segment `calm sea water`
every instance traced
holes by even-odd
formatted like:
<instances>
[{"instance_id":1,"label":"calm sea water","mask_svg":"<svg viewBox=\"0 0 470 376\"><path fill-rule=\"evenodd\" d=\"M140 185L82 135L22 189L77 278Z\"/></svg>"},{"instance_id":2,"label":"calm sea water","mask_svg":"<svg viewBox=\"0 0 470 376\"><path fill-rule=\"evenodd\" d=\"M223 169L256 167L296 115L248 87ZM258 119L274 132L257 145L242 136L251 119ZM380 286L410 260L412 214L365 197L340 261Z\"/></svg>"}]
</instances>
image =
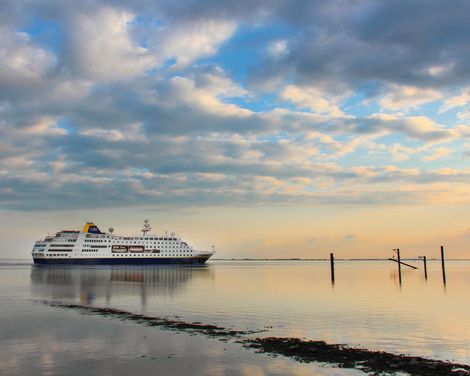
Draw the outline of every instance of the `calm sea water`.
<instances>
[{"instance_id":1,"label":"calm sea water","mask_svg":"<svg viewBox=\"0 0 470 376\"><path fill-rule=\"evenodd\" d=\"M383 261L338 261L336 265L336 281L331 284L329 263L309 261L213 261L201 267L37 267L25 262L0 261L0 374L12 375L35 374L83 374L84 369L89 374L156 374L233 375L353 375L362 373L315 364L303 364L281 357L274 358L252 352L235 343L223 343L215 339L167 331L105 317L87 315L61 308L54 308L36 301L75 303L100 307L114 307L138 313L220 325L237 329L267 329L266 336L291 336L453 361L470 364L470 261L447 261L447 284L443 284L439 261L428 261L428 279L424 279L423 270L403 270L400 286L395 264Z\"/></svg>"}]
</instances>

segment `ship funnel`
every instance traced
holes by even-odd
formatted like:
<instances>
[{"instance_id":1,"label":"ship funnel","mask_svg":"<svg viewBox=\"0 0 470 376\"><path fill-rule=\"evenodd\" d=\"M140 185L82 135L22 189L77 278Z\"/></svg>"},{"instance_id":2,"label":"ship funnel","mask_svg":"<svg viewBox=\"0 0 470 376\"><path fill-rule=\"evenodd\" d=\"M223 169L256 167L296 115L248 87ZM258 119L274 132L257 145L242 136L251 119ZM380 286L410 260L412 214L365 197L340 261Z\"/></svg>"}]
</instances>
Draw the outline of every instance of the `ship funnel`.
<instances>
[{"instance_id":1,"label":"ship funnel","mask_svg":"<svg viewBox=\"0 0 470 376\"><path fill-rule=\"evenodd\" d=\"M82 231L85 233L102 234L102 233L96 225L92 222L87 222L84 226Z\"/></svg>"}]
</instances>

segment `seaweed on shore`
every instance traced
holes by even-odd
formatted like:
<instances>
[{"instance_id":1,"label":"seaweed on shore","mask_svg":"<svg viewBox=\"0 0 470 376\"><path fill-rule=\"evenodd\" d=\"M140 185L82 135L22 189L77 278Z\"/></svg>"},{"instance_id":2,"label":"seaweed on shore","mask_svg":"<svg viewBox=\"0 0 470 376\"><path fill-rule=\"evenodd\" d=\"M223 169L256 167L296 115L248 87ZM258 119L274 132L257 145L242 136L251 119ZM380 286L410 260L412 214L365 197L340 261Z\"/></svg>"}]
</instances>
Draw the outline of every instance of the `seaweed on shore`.
<instances>
[{"instance_id":1,"label":"seaweed on shore","mask_svg":"<svg viewBox=\"0 0 470 376\"><path fill-rule=\"evenodd\" d=\"M239 337L243 335L258 333L263 332L260 330L234 330L214 325L204 324L197 322L186 322L179 320L175 320L163 317L157 317L134 313L114 308L96 307L74 304L65 304L45 301L44 303L50 306L71 309L85 313L116 318L123 320L137 322L149 326L155 326L162 327L169 330L182 331L197 334L201 334L212 337L216 337L220 339L224 339L228 337Z\"/></svg>"},{"instance_id":2,"label":"seaweed on shore","mask_svg":"<svg viewBox=\"0 0 470 376\"><path fill-rule=\"evenodd\" d=\"M155 326L170 330L186 332L193 334L200 334L226 341L233 337L246 348L254 349L258 352L289 357L301 362L321 362L343 368L354 368L377 375L404 372L410 375L419 376L437 375L470 376L470 366L420 357L351 347L339 344L329 344L323 341L310 341L297 338L274 337L256 338L243 338L243 336L262 332L266 330L234 330L215 325L203 324L199 322L185 322L181 320L175 320L138 314L114 308L96 307L74 304L68 304L44 301L49 306L76 310L86 314L93 314L135 322L149 326Z\"/></svg>"},{"instance_id":3,"label":"seaweed on shore","mask_svg":"<svg viewBox=\"0 0 470 376\"><path fill-rule=\"evenodd\" d=\"M355 368L378 375L388 373L405 372L411 375L452 375L457 376L470 375L470 366L452 363L444 361L428 359L416 356L410 356L379 351L373 351L365 349L349 347L337 344L328 344L323 341L308 341L295 338L270 337L264 338L249 339L243 342L245 347L252 348L263 353L284 355L302 362L320 362L334 364L341 368Z\"/></svg>"}]
</instances>

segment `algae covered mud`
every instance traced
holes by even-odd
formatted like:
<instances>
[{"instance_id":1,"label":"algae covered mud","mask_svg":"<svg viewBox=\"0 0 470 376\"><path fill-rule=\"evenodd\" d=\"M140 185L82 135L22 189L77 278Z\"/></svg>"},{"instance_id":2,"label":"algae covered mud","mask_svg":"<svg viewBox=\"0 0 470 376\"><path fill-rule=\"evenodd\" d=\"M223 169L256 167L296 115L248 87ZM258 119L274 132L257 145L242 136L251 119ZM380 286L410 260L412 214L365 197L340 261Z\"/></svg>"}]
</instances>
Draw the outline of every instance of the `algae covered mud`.
<instances>
[{"instance_id":1,"label":"algae covered mud","mask_svg":"<svg viewBox=\"0 0 470 376\"><path fill-rule=\"evenodd\" d=\"M76 376L85 368L91 373L121 375L158 373L168 375L313 375L413 374L467 374L470 363L470 306L467 302L470 288L470 262L448 261L447 266L447 283L443 286L439 262L428 262L428 279L424 279L423 270L403 271L400 285L394 263L377 261L336 262L335 284L331 284L329 262L283 261L216 261L197 267L39 267L23 261L0 263L0 375L56 374Z\"/></svg>"}]
</instances>

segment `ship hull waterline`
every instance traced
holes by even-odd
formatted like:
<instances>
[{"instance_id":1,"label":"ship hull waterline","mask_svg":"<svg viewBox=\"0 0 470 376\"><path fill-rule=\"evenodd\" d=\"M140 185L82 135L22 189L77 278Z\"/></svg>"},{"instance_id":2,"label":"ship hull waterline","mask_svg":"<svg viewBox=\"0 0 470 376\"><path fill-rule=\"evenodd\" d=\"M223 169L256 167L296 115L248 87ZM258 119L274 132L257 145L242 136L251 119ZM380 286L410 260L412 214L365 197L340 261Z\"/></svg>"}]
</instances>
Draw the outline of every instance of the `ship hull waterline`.
<instances>
[{"instance_id":1,"label":"ship hull waterline","mask_svg":"<svg viewBox=\"0 0 470 376\"><path fill-rule=\"evenodd\" d=\"M176 258L174 257L148 258L143 257L135 258L57 258L51 259L43 258L34 258L33 260L35 265L51 265L49 266L58 265L192 265L197 265L204 264L210 256L203 256L199 257L189 257L185 258L181 257Z\"/></svg>"}]
</instances>

